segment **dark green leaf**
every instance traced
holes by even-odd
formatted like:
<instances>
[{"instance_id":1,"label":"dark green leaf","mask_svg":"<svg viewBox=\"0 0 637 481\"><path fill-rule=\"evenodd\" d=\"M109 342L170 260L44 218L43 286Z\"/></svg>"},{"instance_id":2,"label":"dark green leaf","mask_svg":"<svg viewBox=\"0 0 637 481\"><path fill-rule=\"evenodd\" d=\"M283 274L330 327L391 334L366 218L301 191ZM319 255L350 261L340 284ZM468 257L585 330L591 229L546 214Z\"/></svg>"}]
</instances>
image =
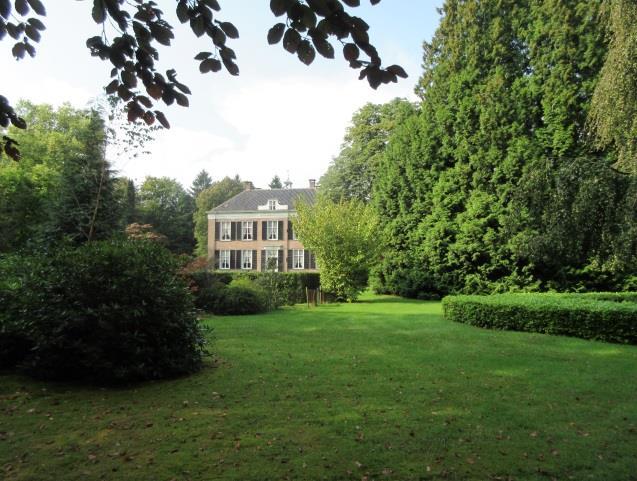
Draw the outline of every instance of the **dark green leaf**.
<instances>
[{"instance_id":1,"label":"dark green leaf","mask_svg":"<svg viewBox=\"0 0 637 481\"><path fill-rule=\"evenodd\" d=\"M210 52L205 52L203 51L199 53L193 58L196 60L200 60L198 61L204 60L212 56L212 53Z\"/></svg>"},{"instance_id":2,"label":"dark green leaf","mask_svg":"<svg viewBox=\"0 0 637 481\"><path fill-rule=\"evenodd\" d=\"M206 24L205 20L202 16L198 16L194 18L191 18L190 23L191 28L197 37L200 37L205 33L206 29Z\"/></svg>"},{"instance_id":3,"label":"dark green leaf","mask_svg":"<svg viewBox=\"0 0 637 481\"><path fill-rule=\"evenodd\" d=\"M13 56L17 59L21 59L23 58L26 51L24 44L20 42L18 42L13 46L12 51Z\"/></svg>"},{"instance_id":4,"label":"dark green leaf","mask_svg":"<svg viewBox=\"0 0 637 481\"><path fill-rule=\"evenodd\" d=\"M334 58L334 50L331 44L327 40L317 39L313 39L314 46L319 53L324 57L332 59Z\"/></svg>"},{"instance_id":5,"label":"dark green leaf","mask_svg":"<svg viewBox=\"0 0 637 481\"><path fill-rule=\"evenodd\" d=\"M283 36L285 29L285 23L278 23L269 29L267 36L267 40L270 45L276 44L280 41Z\"/></svg>"},{"instance_id":6,"label":"dark green leaf","mask_svg":"<svg viewBox=\"0 0 637 481\"><path fill-rule=\"evenodd\" d=\"M6 19L8 19L12 8L11 0L0 0L0 16Z\"/></svg>"},{"instance_id":7,"label":"dark green leaf","mask_svg":"<svg viewBox=\"0 0 637 481\"><path fill-rule=\"evenodd\" d=\"M46 29L45 25L38 19L36 18L29 18L27 22L31 25L38 30L42 31Z\"/></svg>"},{"instance_id":8,"label":"dark green leaf","mask_svg":"<svg viewBox=\"0 0 637 481\"><path fill-rule=\"evenodd\" d=\"M21 15L27 15L30 10L29 6L26 0L15 0L14 5L17 12Z\"/></svg>"},{"instance_id":9,"label":"dark green leaf","mask_svg":"<svg viewBox=\"0 0 637 481\"><path fill-rule=\"evenodd\" d=\"M343 0L343 2L347 5L351 7L356 7L360 6L360 0Z\"/></svg>"},{"instance_id":10,"label":"dark green leaf","mask_svg":"<svg viewBox=\"0 0 637 481\"><path fill-rule=\"evenodd\" d=\"M299 59L306 65L310 65L315 58L316 53L314 47L310 43L310 42L306 40L302 40L299 44L297 51L297 55Z\"/></svg>"},{"instance_id":11,"label":"dark green leaf","mask_svg":"<svg viewBox=\"0 0 637 481\"><path fill-rule=\"evenodd\" d=\"M301 41L300 34L295 30L291 28L286 30L283 39L283 46L288 52L292 53L296 53L298 46Z\"/></svg>"},{"instance_id":12,"label":"dark green leaf","mask_svg":"<svg viewBox=\"0 0 637 481\"><path fill-rule=\"evenodd\" d=\"M386 68L386 70L399 77L404 78L408 78L408 74L406 72L401 66L397 65L392 65Z\"/></svg>"},{"instance_id":13,"label":"dark green leaf","mask_svg":"<svg viewBox=\"0 0 637 481\"><path fill-rule=\"evenodd\" d=\"M230 59L225 59L224 57L223 62L223 64L228 72L232 75L235 76L239 75L239 69L237 65Z\"/></svg>"},{"instance_id":14,"label":"dark green leaf","mask_svg":"<svg viewBox=\"0 0 637 481\"><path fill-rule=\"evenodd\" d=\"M165 129L170 129L170 125L167 119L164 114L160 111L155 110L157 111L154 111L156 118Z\"/></svg>"},{"instance_id":15,"label":"dark green leaf","mask_svg":"<svg viewBox=\"0 0 637 481\"><path fill-rule=\"evenodd\" d=\"M344 57L347 61L351 62L358 59L360 52L358 48L355 44L351 43L348 43L344 45L343 49L343 53Z\"/></svg>"},{"instance_id":16,"label":"dark green leaf","mask_svg":"<svg viewBox=\"0 0 637 481\"><path fill-rule=\"evenodd\" d=\"M27 125L26 122L23 118L16 116L18 115L14 115L12 116L11 117L11 122L14 127L21 129L26 129Z\"/></svg>"},{"instance_id":17,"label":"dark green leaf","mask_svg":"<svg viewBox=\"0 0 637 481\"><path fill-rule=\"evenodd\" d=\"M104 22L106 18L106 8L104 4L103 0L94 0L93 4L92 13L93 20L97 23L100 24Z\"/></svg>"},{"instance_id":18,"label":"dark green leaf","mask_svg":"<svg viewBox=\"0 0 637 481\"><path fill-rule=\"evenodd\" d=\"M239 37L239 33L235 26L232 23L228 22L220 22L219 25L220 27L227 36L232 39L238 39Z\"/></svg>"},{"instance_id":19,"label":"dark green leaf","mask_svg":"<svg viewBox=\"0 0 637 481\"><path fill-rule=\"evenodd\" d=\"M211 8L211 9L215 11L219 11L220 10L220 6L217 0L202 0L204 4Z\"/></svg>"},{"instance_id":20,"label":"dark green leaf","mask_svg":"<svg viewBox=\"0 0 637 481\"><path fill-rule=\"evenodd\" d=\"M286 13L288 6L290 2L287 0L271 0L270 3L270 8L272 12L275 16L280 16Z\"/></svg>"},{"instance_id":21,"label":"dark green leaf","mask_svg":"<svg viewBox=\"0 0 637 481\"><path fill-rule=\"evenodd\" d=\"M179 20L182 24L188 22L190 19L189 10L185 0L181 0L178 4L176 8L176 13Z\"/></svg>"},{"instance_id":22,"label":"dark green leaf","mask_svg":"<svg viewBox=\"0 0 637 481\"><path fill-rule=\"evenodd\" d=\"M28 0L28 2L32 9L39 15L44 16L46 15L46 11L44 6L40 0Z\"/></svg>"},{"instance_id":23,"label":"dark green leaf","mask_svg":"<svg viewBox=\"0 0 637 481\"><path fill-rule=\"evenodd\" d=\"M39 42L41 38L41 34L39 32L36 28L29 24L29 25L26 26L25 31L26 36L30 38L32 40L36 42Z\"/></svg>"}]
</instances>

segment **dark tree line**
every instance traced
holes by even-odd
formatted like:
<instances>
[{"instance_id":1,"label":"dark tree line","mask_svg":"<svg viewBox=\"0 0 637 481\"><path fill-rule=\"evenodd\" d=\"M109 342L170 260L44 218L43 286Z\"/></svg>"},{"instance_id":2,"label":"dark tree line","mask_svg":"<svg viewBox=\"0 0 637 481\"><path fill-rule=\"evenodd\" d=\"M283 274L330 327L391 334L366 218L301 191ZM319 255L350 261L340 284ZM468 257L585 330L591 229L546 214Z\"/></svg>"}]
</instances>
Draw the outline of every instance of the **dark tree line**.
<instances>
[{"instance_id":1,"label":"dark tree line","mask_svg":"<svg viewBox=\"0 0 637 481\"><path fill-rule=\"evenodd\" d=\"M601 149L589 130L589 111L601 74L608 83L609 20L606 7L599 2L572 0L558 2L449 0L444 4L442 21L432 41L424 45L423 72L416 89L421 101L416 113L394 125L385 144L383 133L362 142L363 147L378 145L381 155L363 167L373 173L372 198L383 227L378 239L386 245L375 275L378 289L415 297L459 292L484 293L510 290L637 289L637 178L614 169L620 153L617 145L607 141ZM363 129L365 108L357 114L343 150L322 181L323 187L342 170L359 168L352 158L351 132ZM351 177L327 189L334 197L361 196Z\"/></svg>"}]
</instances>

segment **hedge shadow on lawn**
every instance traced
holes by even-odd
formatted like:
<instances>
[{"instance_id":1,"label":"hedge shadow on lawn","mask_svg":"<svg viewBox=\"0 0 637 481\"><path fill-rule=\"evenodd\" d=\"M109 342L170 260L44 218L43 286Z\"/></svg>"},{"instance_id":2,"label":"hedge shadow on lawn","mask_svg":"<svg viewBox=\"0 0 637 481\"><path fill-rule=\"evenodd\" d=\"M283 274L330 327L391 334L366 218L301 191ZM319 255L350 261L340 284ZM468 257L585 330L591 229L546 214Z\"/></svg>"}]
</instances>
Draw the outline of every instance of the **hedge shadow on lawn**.
<instances>
[{"instance_id":1,"label":"hedge shadow on lawn","mask_svg":"<svg viewBox=\"0 0 637 481\"><path fill-rule=\"evenodd\" d=\"M542 293L501 294L486 296L478 296L462 295L445 297L442 302L445 319L491 329L520 331L569 336L615 343L630 344L637 344L637 293L627 293L587 293L583 294L569 293L562 294Z\"/></svg>"}]
</instances>

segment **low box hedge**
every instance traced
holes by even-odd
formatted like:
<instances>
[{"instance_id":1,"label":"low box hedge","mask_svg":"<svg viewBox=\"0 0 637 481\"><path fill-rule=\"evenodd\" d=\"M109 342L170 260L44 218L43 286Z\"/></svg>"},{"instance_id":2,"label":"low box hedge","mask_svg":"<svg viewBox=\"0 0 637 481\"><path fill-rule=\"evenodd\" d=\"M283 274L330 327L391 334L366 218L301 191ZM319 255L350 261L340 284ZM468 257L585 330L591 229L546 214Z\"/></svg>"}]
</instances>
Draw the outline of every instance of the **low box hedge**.
<instances>
[{"instance_id":1,"label":"low box hedge","mask_svg":"<svg viewBox=\"0 0 637 481\"><path fill-rule=\"evenodd\" d=\"M583 294L522 293L518 294L500 294L487 296L463 295L445 297L442 302L445 317L450 320L492 329L534 332L577 337L617 343L637 344L637 293L589 293Z\"/></svg>"}]
</instances>

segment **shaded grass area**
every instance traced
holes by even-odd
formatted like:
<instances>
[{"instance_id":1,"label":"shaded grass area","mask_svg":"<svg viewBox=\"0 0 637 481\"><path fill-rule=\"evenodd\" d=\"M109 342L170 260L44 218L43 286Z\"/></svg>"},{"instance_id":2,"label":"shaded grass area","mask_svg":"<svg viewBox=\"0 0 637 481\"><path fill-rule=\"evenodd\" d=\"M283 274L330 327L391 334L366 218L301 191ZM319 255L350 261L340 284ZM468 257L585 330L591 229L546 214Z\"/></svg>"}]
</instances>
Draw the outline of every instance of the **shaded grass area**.
<instances>
[{"instance_id":1,"label":"shaded grass area","mask_svg":"<svg viewBox=\"0 0 637 481\"><path fill-rule=\"evenodd\" d=\"M307 308L300 306L267 315L211 318L205 322L214 327L215 357L201 373L187 378L139 385L124 389L81 388L67 385L41 383L9 374L0 375L0 471L6 480L143 480L281 480L349 480L507 479L524 480L568 479L637 480L637 348L538 334L490 331L442 320L440 303L367 296L359 303Z\"/></svg>"}]
</instances>

